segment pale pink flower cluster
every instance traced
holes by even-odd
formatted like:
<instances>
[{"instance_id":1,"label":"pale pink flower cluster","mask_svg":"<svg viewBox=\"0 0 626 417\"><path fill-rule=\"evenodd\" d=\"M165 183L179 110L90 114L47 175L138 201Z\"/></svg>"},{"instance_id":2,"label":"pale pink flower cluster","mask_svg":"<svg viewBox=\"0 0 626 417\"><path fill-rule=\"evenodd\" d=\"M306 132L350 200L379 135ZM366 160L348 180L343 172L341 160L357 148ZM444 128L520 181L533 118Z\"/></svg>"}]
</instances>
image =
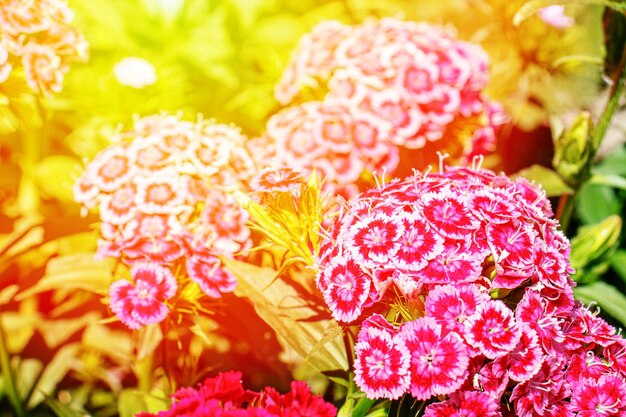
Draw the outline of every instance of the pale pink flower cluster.
<instances>
[{"instance_id":1,"label":"pale pink flower cluster","mask_svg":"<svg viewBox=\"0 0 626 417\"><path fill-rule=\"evenodd\" d=\"M432 403L425 408L425 417L462 416L510 416L509 405L519 417L552 416L626 416L626 343L613 327L573 299L568 241L558 229L543 191L520 178L514 181L486 170L458 168L435 174L417 174L402 181L396 180L355 197L341 212L332 225L317 257L317 284L334 317L341 322L361 324L355 349L355 381L368 397L396 399L405 394Z\"/></svg>"},{"instance_id":2,"label":"pale pink flower cluster","mask_svg":"<svg viewBox=\"0 0 626 417\"><path fill-rule=\"evenodd\" d=\"M88 165L74 187L75 199L88 209L98 208L101 220L98 254L119 259L127 265L149 264L152 269L161 266L168 269L164 276L183 269L177 277L188 277L197 283L206 295L217 298L223 293L233 291L236 285L235 278L221 266L220 256L233 256L250 246L250 232L246 224L249 215L236 204L229 191L244 189L255 171L252 159L245 149L246 138L236 128L208 121L188 122L175 116L159 115L137 119L133 130L122 133L114 139L117 143L100 152ZM129 283L115 284L111 289L111 305L114 312L130 327L141 321L127 314L123 294L130 295ZM147 288L149 284L141 284L133 273L135 291L141 295L140 285ZM169 283L168 288L161 293L171 296Z\"/></svg>"},{"instance_id":3,"label":"pale pink flower cluster","mask_svg":"<svg viewBox=\"0 0 626 417\"><path fill-rule=\"evenodd\" d=\"M73 61L85 59L87 54L87 44L82 35L70 25L74 16L64 0L2 0L0 4L0 83L5 81L14 68L21 66L28 86L37 93L48 94L61 91L64 76Z\"/></svg>"},{"instance_id":4,"label":"pale pink flower cluster","mask_svg":"<svg viewBox=\"0 0 626 417\"><path fill-rule=\"evenodd\" d=\"M278 165L299 165L295 168L315 169L324 173L328 182L348 189L344 194L353 194L355 182L366 172L392 173L403 159L414 161L413 153L419 150L434 154L432 147L449 153L455 158L468 161L472 154L493 152L496 136L495 130L507 120L498 103L490 103L483 94L488 80L487 56L479 46L458 40L450 30L428 24L387 18L349 27L334 21L321 23L303 38L276 89L276 97L282 105L293 104L270 118L262 144L273 151L269 156L276 160ZM311 95L320 101L301 102Z\"/></svg>"}]
</instances>

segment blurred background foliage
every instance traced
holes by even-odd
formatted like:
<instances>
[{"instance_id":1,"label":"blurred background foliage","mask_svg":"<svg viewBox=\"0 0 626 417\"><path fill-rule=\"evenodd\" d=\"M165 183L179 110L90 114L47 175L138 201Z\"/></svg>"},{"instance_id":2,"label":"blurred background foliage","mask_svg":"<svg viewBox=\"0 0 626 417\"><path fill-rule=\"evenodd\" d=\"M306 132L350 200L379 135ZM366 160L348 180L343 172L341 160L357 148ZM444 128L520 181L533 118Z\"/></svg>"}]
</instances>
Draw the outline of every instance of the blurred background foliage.
<instances>
[{"instance_id":1,"label":"blurred background foliage","mask_svg":"<svg viewBox=\"0 0 626 417\"><path fill-rule=\"evenodd\" d=\"M509 130L500 138L498 167L511 174L535 164L523 174L547 186L556 206L571 203L571 221L566 223L567 236L574 237L572 261L579 270L577 296L586 303L596 299L617 325L626 324L626 246L621 221L626 215L626 157L624 119L619 100L610 136L613 146L584 160L587 172L572 183L551 163L557 136L553 121L557 115L566 127L580 110L587 109L596 117L607 98L599 94L615 77L622 61L626 31L622 12L613 12L601 6L568 1L567 14L576 18L576 26L561 29L545 24L533 12L517 25L513 21L524 0L453 0L436 2L421 0L69 0L75 15L74 25L83 33L90 46L89 61L74 65L66 77L62 93L47 97L36 96L15 80L0 84L0 366L0 405L12 404L16 416L44 414L62 403L78 409L98 410L98 415L132 415L135 411L159 408L159 395L168 390L166 377L151 372L166 365L152 354L161 342L175 350L178 339L195 346L196 363L174 362L170 370L183 384L192 384L213 367L225 369L244 363L266 379L253 381L251 387L264 385L285 386L292 375L277 338L261 320L246 322L251 307L234 296L222 301L236 317L217 314L203 321L181 324L188 332L164 334L157 327L132 335L118 324L106 321L109 314L101 299L112 279L113 263L93 260L96 242L95 216L82 217L70 191L85 162L109 144L113 133L139 116L162 112L179 112L192 119L199 115L239 126L250 138L260 134L268 117L279 109L272 91L300 37L322 20L337 19L345 23L361 22L368 17L395 16L456 26L460 38L480 43L491 56L489 95L503 103L513 119ZM200 362L200 352L212 352Z\"/></svg>"},{"instance_id":2,"label":"blurred background foliage","mask_svg":"<svg viewBox=\"0 0 626 417\"><path fill-rule=\"evenodd\" d=\"M574 5L568 8L568 14L577 18L577 24L569 28L554 28L533 15L516 26L512 18L525 1L454 0L443 2L396 0L336 1L236 0L109 0L102 2L74 0L69 3L75 14L74 24L85 36L90 46L90 62L75 65L67 75L62 93L42 100L22 92L19 97L8 97L9 107L4 109L0 158L3 168L2 201L11 200L21 173L35 169L37 188L42 197L66 203L71 201L70 187L83 161L91 158L108 143L112 133L135 115L147 115L162 111L176 111L194 118L199 112L206 117L238 125L251 137L260 134L269 115L278 110L272 91L300 37L322 20L337 19L347 23L360 22L369 17L395 16L456 26L460 38L482 44L491 57L489 95L503 102L513 119L513 129L502 138L499 148L501 167L512 173L538 160L549 165L551 145L547 116L573 110L592 104L600 84L602 55L601 6ZM130 78L152 78L140 86L119 77L115 67L128 58L140 58L147 67L124 70ZM25 130L38 139L30 142L23 137ZM21 211L30 205L22 196ZM24 154L32 167L25 169ZM15 92L8 84L3 90Z\"/></svg>"}]
</instances>

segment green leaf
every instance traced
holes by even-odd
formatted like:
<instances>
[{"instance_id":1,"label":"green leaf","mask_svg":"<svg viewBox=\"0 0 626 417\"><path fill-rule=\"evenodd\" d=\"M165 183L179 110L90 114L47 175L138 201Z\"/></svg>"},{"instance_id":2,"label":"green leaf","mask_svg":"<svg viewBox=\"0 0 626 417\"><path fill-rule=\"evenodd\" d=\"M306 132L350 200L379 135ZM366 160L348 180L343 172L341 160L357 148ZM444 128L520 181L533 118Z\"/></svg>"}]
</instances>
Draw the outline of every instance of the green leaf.
<instances>
[{"instance_id":1,"label":"green leaf","mask_svg":"<svg viewBox=\"0 0 626 417\"><path fill-rule=\"evenodd\" d=\"M603 185L624 190L626 190L626 180L623 176L611 174L595 174L589 179L589 183L592 184Z\"/></svg>"},{"instance_id":2,"label":"green leaf","mask_svg":"<svg viewBox=\"0 0 626 417\"><path fill-rule=\"evenodd\" d=\"M610 266L622 280L626 283L626 250L622 249L618 249L610 259Z\"/></svg>"},{"instance_id":3,"label":"green leaf","mask_svg":"<svg viewBox=\"0 0 626 417\"><path fill-rule=\"evenodd\" d=\"M580 189L576 196L576 211L578 216L584 223L588 224L597 223L612 215L619 215L622 209L623 203L618 197L616 193L612 188L602 185L585 183Z\"/></svg>"},{"instance_id":4,"label":"green leaf","mask_svg":"<svg viewBox=\"0 0 626 417\"><path fill-rule=\"evenodd\" d=\"M96 260L93 253L79 253L57 257L50 260L47 265L45 275L32 287L18 295L16 299L21 300L42 292L58 289L80 289L100 293L105 293L112 281L115 260L110 259L100 260Z\"/></svg>"},{"instance_id":5,"label":"green leaf","mask_svg":"<svg viewBox=\"0 0 626 417\"><path fill-rule=\"evenodd\" d=\"M147 412L156 413L163 410L168 406L167 401L149 393L142 392L135 389L123 389L118 397L118 412L120 417L133 417L140 412Z\"/></svg>"},{"instance_id":6,"label":"green leaf","mask_svg":"<svg viewBox=\"0 0 626 417\"><path fill-rule=\"evenodd\" d=\"M593 4L606 6L618 11L625 12L626 10L626 3L610 0L530 0L522 5L514 16L513 21L514 25L518 25L541 9L549 6L556 5L579 4Z\"/></svg>"},{"instance_id":7,"label":"green leaf","mask_svg":"<svg viewBox=\"0 0 626 417\"><path fill-rule=\"evenodd\" d=\"M64 378L71 367L73 358L75 358L80 349L80 343L74 343L63 346L55 355L45 368L39 380L33 389L33 393L28 402L28 408L31 409L35 407L45 399L45 397L51 395L56 388L59 382Z\"/></svg>"},{"instance_id":8,"label":"green leaf","mask_svg":"<svg viewBox=\"0 0 626 417\"><path fill-rule=\"evenodd\" d=\"M604 311L624 325L626 325L626 296L615 287L602 281L595 281L594 283L574 288L574 294L577 299L585 303L596 302Z\"/></svg>"},{"instance_id":9,"label":"green leaf","mask_svg":"<svg viewBox=\"0 0 626 417\"><path fill-rule=\"evenodd\" d=\"M626 176L626 147L622 147L612 152L609 156L608 156L597 164L593 169L594 173L604 174L611 175L615 175Z\"/></svg>"},{"instance_id":10,"label":"green leaf","mask_svg":"<svg viewBox=\"0 0 626 417\"><path fill-rule=\"evenodd\" d=\"M38 327L39 332L44 340L48 348L55 349L77 332L90 324L95 323L101 319L100 313L92 311L75 318L50 320L42 320Z\"/></svg>"},{"instance_id":11,"label":"green leaf","mask_svg":"<svg viewBox=\"0 0 626 417\"><path fill-rule=\"evenodd\" d=\"M19 363L16 367L16 378L17 387L20 398L28 398L32 391L38 378L40 375L44 365L40 360L32 358L27 358L19 361Z\"/></svg>"},{"instance_id":12,"label":"green leaf","mask_svg":"<svg viewBox=\"0 0 626 417\"><path fill-rule=\"evenodd\" d=\"M573 189L564 182L563 180L554 170L535 164L528 168L522 170L515 174L514 177L521 176L540 185L549 197L555 196L559 196L563 194L573 194Z\"/></svg>"},{"instance_id":13,"label":"green leaf","mask_svg":"<svg viewBox=\"0 0 626 417\"><path fill-rule=\"evenodd\" d=\"M98 351L103 353L119 363L127 363L133 359L133 343L131 333L126 331L112 329L102 324L96 323L87 327L82 337L82 343L84 347ZM108 343L101 343L104 339Z\"/></svg>"},{"instance_id":14,"label":"green leaf","mask_svg":"<svg viewBox=\"0 0 626 417\"><path fill-rule=\"evenodd\" d=\"M331 319L324 319L317 317L317 312L304 301L303 294L299 294L295 287L276 277L277 272L273 269L259 267L235 260L223 259L225 265L238 279L237 295L245 297L254 303L257 312L279 336L283 340L314 367L320 371L336 370L340 369L344 370L348 369L347 358L342 339L342 330L338 323Z\"/></svg>"},{"instance_id":15,"label":"green leaf","mask_svg":"<svg viewBox=\"0 0 626 417\"><path fill-rule=\"evenodd\" d=\"M57 417L83 417L87 414L71 408L57 400L51 397L45 399L46 405L52 410Z\"/></svg>"}]
</instances>

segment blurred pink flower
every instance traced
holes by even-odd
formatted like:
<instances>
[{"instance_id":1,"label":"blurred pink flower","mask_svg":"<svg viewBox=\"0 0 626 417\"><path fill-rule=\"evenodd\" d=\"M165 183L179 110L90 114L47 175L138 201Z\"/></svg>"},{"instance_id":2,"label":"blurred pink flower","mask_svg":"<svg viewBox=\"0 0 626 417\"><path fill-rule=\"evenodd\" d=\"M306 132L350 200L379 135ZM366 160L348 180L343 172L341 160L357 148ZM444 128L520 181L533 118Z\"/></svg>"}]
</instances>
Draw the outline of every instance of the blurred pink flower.
<instances>
[{"instance_id":1,"label":"blurred pink flower","mask_svg":"<svg viewBox=\"0 0 626 417\"><path fill-rule=\"evenodd\" d=\"M111 285L109 291L110 300L109 304L111 309L121 321L131 329L137 329L145 325L157 323L163 320L169 311L164 302L175 295L177 288L177 283L174 277L168 269L156 264L142 262L134 265L131 269L131 275L134 283L124 280L118 280Z\"/></svg>"},{"instance_id":2,"label":"blurred pink flower","mask_svg":"<svg viewBox=\"0 0 626 417\"><path fill-rule=\"evenodd\" d=\"M285 107L268 121L266 131L257 141L266 145L265 158L302 170L314 169L322 173L329 191L351 197L362 184L357 182L371 183L371 173L392 174L397 171L425 167L437 150L449 153L453 159L468 162L474 156L494 151L497 129L508 120L500 105L490 102L482 92L488 82L487 57L484 51L476 45L458 40L448 28L390 18L370 20L356 26L345 26L338 22L322 22L302 39L275 91L275 96ZM423 165L415 166L418 160L427 162Z\"/></svg>"},{"instance_id":3,"label":"blurred pink flower","mask_svg":"<svg viewBox=\"0 0 626 417\"><path fill-rule=\"evenodd\" d=\"M85 40L70 24L74 17L64 0L8 0L0 3L0 26L2 30L0 37L0 82L5 81L14 66L20 62L24 70L24 76L29 87L34 91L46 95L60 92L65 74L73 62L85 59L87 54L87 46ZM9 58L14 64L8 63Z\"/></svg>"},{"instance_id":4,"label":"blurred pink flower","mask_svg":"<svg viewBox=\"0 0 626 417\"><path fill-rule=\"evenodd\" d=\"M101 151L87 167L74 186L75 199L86 209L98 208L101 221L98 255L118 258L128 266L149 261L169 268L183 284L189 276L211 298L220 298L220 294L235 291L236 279L223 268L219 256L233 257L251 246L250 231L246 224L249 216L227 192L237 190L246 190L255 171L253 159L245 150L246 139L236 128L208 121L188 122L176 116L158 115L137 119L132 130L121 132L112 141L117 143ZM116 291L126 288L127 284L117 284Z\"/></svg>"}]
</instances>

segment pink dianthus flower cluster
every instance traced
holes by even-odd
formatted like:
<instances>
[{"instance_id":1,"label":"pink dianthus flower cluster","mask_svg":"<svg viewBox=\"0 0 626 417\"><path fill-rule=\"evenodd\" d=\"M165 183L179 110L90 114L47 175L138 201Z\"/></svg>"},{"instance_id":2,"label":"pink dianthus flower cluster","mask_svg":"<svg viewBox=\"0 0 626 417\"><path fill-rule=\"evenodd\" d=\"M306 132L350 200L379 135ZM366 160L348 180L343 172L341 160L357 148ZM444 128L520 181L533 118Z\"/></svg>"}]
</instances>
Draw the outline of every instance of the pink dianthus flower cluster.
<instances>
[{"instance_id":1,"label":"pink dianthus flower cluster","mask_svg":"<svg viewBox=\"0 0 626 417\"><path fill-rule=\"evenodd\" d=\"M249 215L229 196L230 191L244 189L255 171L253 161L245 149L245 138L236 128L207 121L189 122L174 116L159 115L137 119L132 131L122 133L114 139L117 143L102 151L88 165L74 187L75 199L88 209L98 208L101 221L98 255L118 258L131 268L135 288L126 280L112 284L109 304L118 317L132 329L164 319L162 303L175 292L172 273L184 267L180 275L197 283L206 295L219 299L222 293L234 291L236 279L221 266L220 256L232 256L250 246L250 232L246 224ZM137 299L153 300L152 311L139 313ZM150 292L157 281L164 288L158 297L149 297L140 287ZM144 279L146 271L161 278Z\"/></svg>"},{"instance_id":2,"label":"pink dianthus flower cluster","mask_svg":"<svg viewBox=\"0 0 626 417\"><path fill-rule=\"evenodd\" d=\"M335 417L337 410L332 404L326 402L320 397L311 393L306 383L301 381L292 381L291 386L291 391L285 394L281 394L271 387L266 387L261 393L244 389L241 379L241 372L231 371L221 373L215 377L206 379L197 389L189 388L181 388L173 396L173 403L170 409L157 414L141 413L136 417L192 417L209 416L232 417Z\"/></svg>"},{"instance_id":3,"label":"pink dianthus flower cluster","mask_svg":"<svg viewBox=\"0 0 626 417\"><path fill-rule=\"evenodd\" d=\"M276 89L276 98L284 105L303 100L299 95L303 89L321 90L322 101L305 102L283 109L269 120L265 134L259 141L273 152L269 155L280 164L300 164L296 168L315 169L322 172L329 183L334 184L345 194L350 195L356 191L352 184L365 172L394 172L404 159L411 160L411 167L425 155L436 154L431 148L447 152L456 159L470 160L474 154L494 151L496 128L507 120L499 105L488 101L482 92L488 81L487 56L479 46L458 40L450 30L428 24L386 18L348 27L335 21L321 23L303 38ZM433 161L425 160L424 166Z\"/></svg>"},{"instance_id":4,"label":"pink dianthus flower cluster","mask_svg":"<svg viewBox=\"0 0 626 417\"><path fill-rule=\"evenodd\" d=\"M355 381L368 397L396 399L405 394L429 403L425 410L425 417L476 415L489 417L506 415L513 409L518 417L626 416L626 342L608 323L573 299L569 244L553 219L549 202L540 189L520 178L514 181L486 170L458 168L435 174L417 174L402 181L397 180L357 196L337 217L319 251L317 283L336 320L361 324L355 349Z\"/></svg>"},{"instance_id":5,"label":"pink dianthus flower cluster","mask_svg":"<svg viewBox=\"0 0 626 417\"><path fill-rule=\"evenodd\" d=\"M64 76L73 61L85 59L87 52L87 44L82 35L70 25L74 16L64 0L5 0L0 3L0 83L4 82L12 71L20 64L23 69L25 78L29 88L38 93L48 94L61 91Z\"/></svg>"}]
</instances>

